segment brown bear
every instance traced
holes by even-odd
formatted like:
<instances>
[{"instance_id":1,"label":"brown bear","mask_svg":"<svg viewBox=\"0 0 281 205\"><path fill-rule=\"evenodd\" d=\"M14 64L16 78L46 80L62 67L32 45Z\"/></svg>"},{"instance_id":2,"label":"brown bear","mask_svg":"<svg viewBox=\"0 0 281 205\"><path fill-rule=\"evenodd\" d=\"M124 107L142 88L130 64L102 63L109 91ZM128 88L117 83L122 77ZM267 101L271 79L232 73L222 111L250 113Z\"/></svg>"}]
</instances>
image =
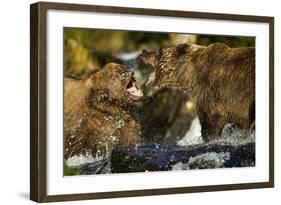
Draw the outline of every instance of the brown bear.
<instances>
[{"instance_id":1,"label":"brown bear","mask_svg":"<svg viewBox=\"0 0 281 205\"><path fill-rule=\"evenodd\" d=\"M67 159L72 156L82 154L86 155L91 154L95 157L103 157L115 147L124 147L136 144L140 142L140 125L130 112L130 108L133 106L134 102L142 97L142 91L136 87L133 73L129 69L122 65L113 63L109 63L102 69L85 80L80 80L68 78L64 78L64 158Z\"/></svg>"},{"instance_id":2,"label":"brown bear","mask_svg":"<svg viewBox=\"0 0 281 205\"><path fill-rule=\"evenodd\" d=\"M154 69L147 82L147 86L156 85L164 87L176 87L186 92L194 101L200 121L202 130L201 130L203 140L208 141L212 140L220 136L222 129L226 123L232 123L242 128L249 128L255 120L255 47L235 48L231 48L221 43L215 43L208 46L190 45L184 44L160 48L158 52L151 52L143 51L138 60L150 66Z\"/></svg>"}]
</instances>

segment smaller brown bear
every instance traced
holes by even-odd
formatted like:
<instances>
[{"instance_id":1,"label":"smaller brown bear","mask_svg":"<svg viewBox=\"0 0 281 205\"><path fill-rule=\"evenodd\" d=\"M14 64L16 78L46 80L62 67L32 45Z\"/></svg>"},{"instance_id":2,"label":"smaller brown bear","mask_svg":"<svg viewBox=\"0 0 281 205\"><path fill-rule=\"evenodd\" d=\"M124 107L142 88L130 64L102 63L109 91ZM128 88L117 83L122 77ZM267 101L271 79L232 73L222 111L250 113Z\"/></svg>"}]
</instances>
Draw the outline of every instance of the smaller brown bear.
<instances>
[{"instance_id":1,"label":"smaller brown bear","mask_svg":"<svg viewBox=\"0 0 281 205\"><path fill-rule=\"evenodd\" d=\"M90 153L95 157L103 157L116 147L124 147L136 144L140 142L140 126L137 120L130 114L130 109L133 105L134 101L139 99L143 96L142 91L136 87L133 72L129 71L125 66L113 63L109 63L102 69L85 80L80 80L68 78L64 78L64 158L67 159L72 156L82 154L86 155Z\"/></svg>"},{"instance_id":2,"label":"smaller brown bear","mask_svg":"<svg viewBox=\"0 0 281 205\"><path fill-rule=\"evenodd\" d=\"M230 48L224 44L220 43L215 43L208 46L190 45L184 44L160 48L158 52L151 52L143 51L138 60L143 63L150 66L154 69L147 82L148 86L158 85L164 87L176 87L185 92L191 97L195 104L202 129L202 140L209 141L220 136L222 129L226 123L233 123L243 129L251 127L255 119L255 48L250 47L242 48Z\"/></svg>"}]
</instances>

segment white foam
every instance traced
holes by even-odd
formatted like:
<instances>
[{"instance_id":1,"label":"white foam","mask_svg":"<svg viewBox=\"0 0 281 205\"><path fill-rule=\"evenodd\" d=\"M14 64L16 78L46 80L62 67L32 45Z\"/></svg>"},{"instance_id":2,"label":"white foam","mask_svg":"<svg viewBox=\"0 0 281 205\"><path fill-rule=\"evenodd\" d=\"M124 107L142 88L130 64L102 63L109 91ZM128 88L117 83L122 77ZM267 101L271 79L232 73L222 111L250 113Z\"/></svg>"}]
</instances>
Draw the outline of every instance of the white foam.
<instances>
[{"instance_id":1,"label":"white foam","mask_svg":"<svg viewBox=\"0 0 281 205\"><path fill-rule=\"evenodd\" d=\"M186 133L182 139L177 142L177 145L184 146L190 145L193 144L199 144L203 142L201 135L201 125L198 117L195 117L192 121L190 127L190 128Z\"/></svg>"},{"instance_id":2,"label":"white foam","mask_svg":"<svg viewBox=\"0 0 281 205\"><path fill-rule=\"evenodd\" d=\"M238 145L245 144L251 142L255 142L255 130L250 128L251 129L242 129L230 123L227 123L224 127L222 131L221 137L218 139L211 142L214 143L220 143L225 144ZM177 145L184 146L185 146L204 143L203 142L201 135L201 125L198 117L195 117L192 121L189 129L184 136L184 137L177 142Z\"/></svg>"},{"instance_id":3,"label":"white foam","mask_svg":"<svg viewBox=\"0 0 281 205\"><path fill-rule=\"evenodd\" d=\"M73 167L78 166L82 164L88 163L92 163L100 160L104 158L102 157L97 157L97 156L95 157L88 153L86 155L80 154L81 155L76 155L71 157L66 160L66 165L70 167Z\"/></svg>"}]
</instances>

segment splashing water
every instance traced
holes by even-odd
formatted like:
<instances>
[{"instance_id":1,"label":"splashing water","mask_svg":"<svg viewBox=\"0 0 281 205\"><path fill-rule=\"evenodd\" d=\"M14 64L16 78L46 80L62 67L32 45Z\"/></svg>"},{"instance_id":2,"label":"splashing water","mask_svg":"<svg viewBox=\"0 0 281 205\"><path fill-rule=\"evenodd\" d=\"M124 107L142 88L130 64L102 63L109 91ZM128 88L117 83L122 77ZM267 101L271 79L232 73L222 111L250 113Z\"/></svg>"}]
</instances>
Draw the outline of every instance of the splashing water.
<instances>
[{"instance_id":1,"label":"splashing water","mask_svg":"<svg viewBox=\"0 0 281 205\"><path fill-rule=\"evenodd\" d=\"M177 145L184 146L195 144L199 144L203 142L201 135L201 127L198 116L197 118L196 116L192 121L190 127L190 128L186 133L183 138L178 141L177 144Z\"/></svg>"},{"instance_id":2,"label":"splashing water","mask_svg":"<svg viewBox=\"0 0 281 205\"><path fill-rule=\"evenodd\" d=\"M219 153L213 152L208 152L194 157L190 157L188 162L186 163L184 163L180 162L172 166L172 170L182 170L197 169L216 168L222 168L224 165L225 161L229 160L230 158L230 153L228 152L223 152Z\"/></svg>"},{"instance_id":3,"label":"splashing water","mask_svg":"<svg viewBox=\"0 0 281 205\"><path fill-rule=\"evenodd\" d=\"M234 125L230 123L227 123L224 127L220 138L213 141L210 143L224 144L228 144L236 146L239 145L248 143L255 142L255 131L252 129L241 129ZM190 128L186 133L183 138L178 141L176 145L185 146L204 143L203 142L201 135L201 125L198 117L196 117L192 120Z\"/></svg>"},{"instance_id":4,"label":"splashing water","mask_svg":"<svg viewBox=\"0 0 281 205\"><path fill-rule=\"evenodd\" d=\"M230 144L235 146L248 143L255 142L255 131L252 129L241 129L236 126L235 126L232 124L229 123L225 125L222 131L221 138L217 140L216 140L212 143Z\"/></svg>"},{"instance_id":5,"label":"splashing water","mask_svg":"<svg viewBox=\"0 0 281 205\"><path fill-rule=\"evenodd\" d=\"M66 165L70 167L76 167L82 165L80 164L84 164L96 162L103 159L103 157L101 156L93 156L92 154L88 153L86 155L80 154L81 155L76 155L71 157L66 160Z\"/></svg>"}]
</instances>

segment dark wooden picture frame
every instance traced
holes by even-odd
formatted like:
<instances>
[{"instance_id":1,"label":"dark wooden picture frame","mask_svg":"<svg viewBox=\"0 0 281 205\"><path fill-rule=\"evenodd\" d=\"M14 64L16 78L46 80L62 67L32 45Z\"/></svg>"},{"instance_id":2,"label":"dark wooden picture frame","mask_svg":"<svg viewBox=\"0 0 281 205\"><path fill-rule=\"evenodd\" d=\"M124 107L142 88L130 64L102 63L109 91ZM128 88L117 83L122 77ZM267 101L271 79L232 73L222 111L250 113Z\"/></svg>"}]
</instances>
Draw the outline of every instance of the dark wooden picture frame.
<instances>
[{"instance_id":1,"label":"dark wooden picture frame","mask_svg":"<svg viewBox=\"0 0 281 205\"><path fill-rule=\"evenodd\" d=\"M30 100L30 192L30 199L34 201L41 202L94 199L121 197L144 196L150 195L173 194L196 192L201 192L244 189L274 187L274 17L254 16L210 13L179 11L132 8L113 7L73 4L39 2L30 6ZM46 124L47 108L46 53L46 41L47 37L46 28L46 14L49 9L72 11L97 12L131 14L154 16L182 17L189 18L207 19L256 22L261 22L269 24L269 110L270 114L269 119L269 182L248 183L190 187L168 188L159 189L120 191L110 192L62 195L47 195L47 147L47 128Z\"/></svg>"}]
</instances>

